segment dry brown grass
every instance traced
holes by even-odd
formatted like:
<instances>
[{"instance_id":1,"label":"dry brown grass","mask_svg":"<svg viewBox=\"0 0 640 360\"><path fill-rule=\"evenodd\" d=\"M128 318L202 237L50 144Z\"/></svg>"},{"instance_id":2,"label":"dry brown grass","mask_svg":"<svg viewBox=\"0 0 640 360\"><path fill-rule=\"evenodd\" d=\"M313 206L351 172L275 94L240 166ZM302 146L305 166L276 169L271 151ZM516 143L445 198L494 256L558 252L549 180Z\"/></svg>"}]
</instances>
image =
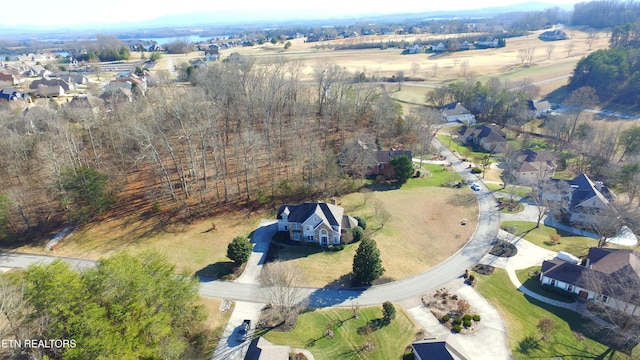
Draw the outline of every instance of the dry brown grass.
<instances>
[{"instance_id":1,"label":"dry brown grass","mask_svg":"<svg viewBox=\"0 0 640 360\"><path fill-rule=\"evenodd\" d=\"M306 43L301 39L293 40L291 49L284 51L281 45L275 46L267 44L261 46L233 48L221 51L223 58L233 52L253 56L257 59L268 59L281 58L292 61L299 61L305 65L304 72L310 80L312 72L312 67L320 61L332 61L352 72L365 70L367 74L375 74L383 76L390 76L401 70L408 76L414 76L411 67L414 62L421 66L415 76L425 78L427 83L434 84L445 83L462 78L460 63L468 60L470 72L481 78L496 76L511 79L515 81L531 77L534 81L547 79L571 73L577 61L590 53L587 42L587 32L574 29L565 29L571 38L565 41L547 42L541 41L537 37L541 31L535 32L528 36L508 38L506 48L466 51L434 56L430 54L402 55L400 49L392 48L384 50L375 49L361 50L332 50L325 47L354 41L349 39L339 39L334 41ZM417 38L426 39L430 38L434 42L441 38L427 35L383 36L362 37L355 41L384 42L391 40L403 40L412 41ZM534 48L533 66L526 68L520 66L519 50ZM608 39L604 33L594 43L591 51L608 48ZM547 93L567 83L565 79L543 86L543 92ZM550 57L547 53L547 46L554 46ZM434 63L438 70L434 73ZM569 55L569 46L573 47ZM454 37L461 35L450 35Z\"/></svg>"},{"instance_id":2,"label":"dry brown grass","mask_svg":"<svg viewBox=\"0 0 640 360\"><path fill-rule=\"evenodd\" d=\"M213 298L201 297L197 304L202 305L207 316L207 319L205 323L206 328L212 333L213 341L217 342L220 338L229 319L233 311L234 305L233 303L230 308L224 312L221 311L220 307L222 300Z\"/></svg>"},{"instance_id":3,"label":"dry brown grass","mask_svg":"<svg viewBox=\"0 0 640 360\"><path fill-rule=\"evenodd\" d=\"M133 219L111 219L80 228L65 240L62 245L55 250L55 255L92 259L97 259L121 251L136 253L146 250L156 250L167 255L169 261L177 265L178 271L186 270L190 272L195 272L211 264L230 261L226 257L226 246L235 236L247 235L257 227L260 218L264 214L258 214L254 217L246 219L244 213L229 212L210 218L194 222L188 225L180 223L169 224L166 228L156 229L157 223L154 219L147 220ZM36 253L47 253L42 242L20 247L17 251ZM211 231L213 222L217 228Z\"/></svg>"}]
</instances>

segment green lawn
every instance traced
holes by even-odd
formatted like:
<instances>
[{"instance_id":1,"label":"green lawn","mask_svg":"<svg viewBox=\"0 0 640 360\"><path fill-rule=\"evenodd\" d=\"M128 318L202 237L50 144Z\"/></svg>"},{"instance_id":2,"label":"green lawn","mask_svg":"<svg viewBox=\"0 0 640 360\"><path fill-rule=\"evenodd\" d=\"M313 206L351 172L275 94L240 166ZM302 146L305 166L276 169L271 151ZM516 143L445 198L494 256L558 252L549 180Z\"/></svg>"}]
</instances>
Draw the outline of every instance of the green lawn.
<instances>
[{"instance_id":1,"label":"green lawn","mask_svg":"<svg viewBox=\"0 0 640 360\"><path fill-rule=\"evenodd\" d=\"M462 181L462 178L451 168L443 167L442 165L434 164L424 164L420 168L418 163L414 163L414 168L421 171L424 177L409 179L407 183L402 186L402 189L412 189L418 187L426 187L424 186L437 187L442 186L448 182L455 182Z\"/></svg>"},{"instance_id":2,"label":"green lawn","mask_svg":"<svg viewBox=\"0 0 640 360\"><path fill-rule=\"evenodd\" d=\"M265 338L275 344L287 345L299 348L305 348L311 351L317 360L329 359L400 359L405 349L413 340L418 328L401 308L396 306L397 313L396 317L390 324L379 329L368 335L359 335L357 329L368 322L382 317L382 306L378 307L369 307L358 310L359 319L352 319L352 309L332 309L318 310L301 314L294 330L287 332L270 331L265 334ZM360 349L363 343L369 339L375 344L375 350L371 352L365 352ZM328 324L333 324L335 336L331 338L323 336Z\"/></svg>"},{"instance_id":3,"label":"green lawn","mask_svg":"<svg viewBox=\"0 0 640 360\"><path fill-rule=\"evenodd\" d=\"M553 358L574 359L603 359L600 355L605 353L608 347L592 339L598 336L595 329L589 321L572 311L552 306L528 297L514 288L508 278L506 271L502 269L498 269L490 276L477 275L478 283L477 290L498 309L506 323L509 346L516 359L549 359ZM536 327L538 321L544 318L549 318L553 320L557 329L547 342L539 341L540 335ZM619 353L615 353L612 359L628 359L628 357Z\"/></svg>"},{"instance_id":4,"label":"green lawn","mask_svg":"<svg viewBox=\"0 0 640 360\"><path fill-rule=\"evenodd\" d=\"M541 266L534 266L529 268L524 269L516 270L516 274L518 279L527 289L551 299L568 303L574 303L575 300L565 297L559 295L555 293L547 291L543 289L539 280L537 277L530 276L535 272L539 272L541 270Z\"/></svg>"},{"instance_id":5,"label":"green lawn","mask_svg":"<svg viewBox=\"0 0 640 360\"><path fill-rule=\"evenodd\" d=\"M509 221L501 222L501 227L516 227L515 235L520 236L538 246L555 251L563 251L568 252L576 256L580 257L587 254L589 248L598 245L595 239L579 236L575 236L545 225L541 224L539 228L535 228L536 222ZM550 235L558 233L561 237L559 243L555 245L551 242Z\"/></svg>"}]
</instances>

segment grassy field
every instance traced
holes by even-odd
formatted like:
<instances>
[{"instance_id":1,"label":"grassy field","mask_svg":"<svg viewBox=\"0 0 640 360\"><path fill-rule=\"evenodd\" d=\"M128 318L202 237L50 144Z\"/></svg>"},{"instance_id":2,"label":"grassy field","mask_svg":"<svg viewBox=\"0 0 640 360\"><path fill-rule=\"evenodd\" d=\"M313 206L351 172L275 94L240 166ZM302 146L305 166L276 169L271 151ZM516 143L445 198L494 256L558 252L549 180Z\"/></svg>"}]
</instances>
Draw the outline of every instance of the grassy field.
<instances>
[{"instance_id":1,"label":"grassy field","mask_svg":"<svg viewBox=\"0 0 640 360\"><path fill-rule=\"evenodd\" d=\"M367 230L376 241L381 254L383 265L386 271L380 282L403 279L427 270L448 258L466 243L475 229L477 222L477 200L468 188L457 189L424 186L430 179L410 179L408 183L400 189L381 189L367 195L360 193L349 194L339 199L339 205L345 207L345 212L353 216L361 216L367 219ZM309 286L342 285L345 277L352 269L352 259L358 244L347 245L344 250L337 252L326 252L317 247L297 247L279 251L280 259L292 261L303 269ZM376 214L376 207L390 213L390 219L382 227L379 218ZM434 179L447 179L450 173L441 171L439 166L428 165L434 170ZM464 217L468 222L466 226L459 225Z\"/></svg>"},{"instance_id":2,"label":"grassy field","mask_svg":"<svg viewBox=\"0 0 640 360\"><path fill-rule=\"evenodd\" d=\"M92 259L96 259L121 251L136 253L146 250L156 250L167 255L169 261L177 265L178 271L186 271L193 273L205 268L214 273L222 270L230 261L226 257L226 246L236 236L250 234L257 226L263 214L257 214L249 219L245 219L245 213L231 212L211 218L194 222L189 225L174 223L160 229L157 219L128 218L111 220L94 223L78 229L64 241L63 245L55 250L55 255ZM49 254L44 247L46 240L21 247L16 251ZM215 222L215 230L210 229Z\"/></svg>"},{"instance_id":3,"label":"grassy field","mask_svg":"<svg viewBox=\"0 0 640 360\"><path fill-rule=\"evenodd\" d=\"M565 251L579 257L587 254L589 248L598 245L595 239L579 236L574 236L548 226L541 224L539 228L535 228L536 222L506 221L501 223L501 227L516 227L515 234L522 237L534 244L553 251ZM561 237L559 243L554 245L551 241L550 235L558 233Z\"/></svg>"},{"instance_id":4,"label":"grassy field","mask_svg":"<svg viewBox=\"0 0 640 360\"><path fill-rule=\"evenodd\" d=\"M359 319L352 319L352 309L318 310L301 314L294 330L289 332L269 331L264 338L275 344L289 345L293 347L305 348L312 352L316 360L347 359L377 359L384 360L402 358L405 347L413 341L418 328L404 311L400 307L396 307L397 313L396 317L389 325L384 326L368 335L359 335L357 329L368 322L382 317L381 307L369 307L358 310ZM362 343L370 339L375 345L375 349L372 353L361 350ZM327 324L333 324L335 334L333 338L323 337L324 333L327 328Z\"/></svg>"},{"instance_id":5,"label":"grassy field","mask_svg":"<svg viewBox=\"0 0 640 360\"><path fill-rule=\"evenodd\" d=\"M597 337L589 321L572 311L551 306L528 297L513 288L506 272L497 268L493 275L489 276L478 275L478 291L494 305L500 312L506 324L508 341L513 354L516 359L549 359L553 358L576 359L584 358L589 359L605 359L599 355L603 355L608 348L588 336ZM538 321L544 318L548 318L554 321L557 329L548 341L539 341L540 335L536 327ZM617 353L611 358L616 359L629 359L624 355Z\"/></svg>"}]
</instances>

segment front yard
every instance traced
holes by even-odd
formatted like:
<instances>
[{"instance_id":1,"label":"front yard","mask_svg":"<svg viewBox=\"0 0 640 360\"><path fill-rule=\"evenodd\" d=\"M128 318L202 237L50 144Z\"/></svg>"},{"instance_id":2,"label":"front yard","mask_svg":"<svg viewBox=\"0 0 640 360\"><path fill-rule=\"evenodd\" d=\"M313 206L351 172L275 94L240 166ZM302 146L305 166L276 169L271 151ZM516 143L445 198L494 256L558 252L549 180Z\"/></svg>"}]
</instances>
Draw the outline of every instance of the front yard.
<instances>
[{"instance_id":1,"label":"front yard","mask_svg":"<svg viewBox=\"0 0 640 360\"><path fill-rule=\"evenodd\" d=\"M538 246L554 251L565 251L579 257L587 254L590 247L595 247L597 243L596 239L569 234L557 229L542 224L536 229L536 222L512 221L505 221L501 223L501 228L511 228L515 229L514 234L521 237ZM551 237L551 236L557 237L557 243Z\"/></svg>"},{"instance_id":2,"label":"front yard","mask_svg":"<svg viewBox=\"0 0 640 360\"><path fill-rule=\"evenodd\" d=\"M466 187L459 189L439 187L412 186L412 182L419 182L424 179L410 179L408 186L397 189L367 193L353 193L340 198L339 205L344 207L347 214L354 216L361 216L367 219L367 230L376 241L381 254L382 264L387 271L377 283L403 279L422 272L442 262L466 244L475 229L477 222L477 201L474 194ZM348 280L344 277L352 271L352 260L359 243L347 245L343 251L332 252L313 246L292 247L279 251L279 259L293 262L304 270L308 286L322 287L328 284L335 286L348 285ZM389 219L382 225L376 211L389 213ZM467 219L467 225L461 225L461 219Z\"/></svg>"},{"instance_id":3,"label":"front yard","mask_svg":"<svg viewBox=\"0 0 640 360\"><path fill-rule=\"evenodd\" d=\"M316 360L347 359L377 359L384 360L402 358L405 349L414 339L419 328L401 307L396 306L396 318L389 324L367 334L358 331L359 328L364 326L370 321L382 318L382 306L362 308L358 310L359 319L352 318L353 309L333 309L317 310L300 314L298 318L296 327L290 332L269 331L264 335L266 339L275 344L287 345L298 348L305 348L312 352ZM374 350L369 352L361 348L368 340L374 344ZM334 332L333 338L324 335L328 327Z\"/></svg>"},{"instance_id":4,"label":"front yard","mask_svg":"<svg viewBox=\"0 0 640 360\"><path fill-rule=\"evenodd\" d=\"M496 307L506 323L509 346L516 359L547 359L554 358L575 359L580 358L603 359L607 352L607 346L597 341L606 342L607 337L591 322L573 311L549 305L528 297L513 287L505 270L501 269L496 269L492 276L477 275L478 283L478 291ZM548 341L541 341L541 336L536 326L542 318L550 318L556 324L556 331L550 336ZM613 359L629 359L629 357L618 352L611 353ZM637 346L634 353L638 353Z\"/></svg>"}]
</instances>

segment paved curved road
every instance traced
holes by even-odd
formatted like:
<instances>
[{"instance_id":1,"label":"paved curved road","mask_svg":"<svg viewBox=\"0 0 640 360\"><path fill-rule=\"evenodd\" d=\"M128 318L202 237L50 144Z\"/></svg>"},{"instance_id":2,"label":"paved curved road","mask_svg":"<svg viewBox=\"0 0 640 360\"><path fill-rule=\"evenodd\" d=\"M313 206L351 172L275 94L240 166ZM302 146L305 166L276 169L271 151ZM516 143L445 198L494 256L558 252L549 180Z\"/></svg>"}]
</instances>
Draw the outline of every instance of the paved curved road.
<instances>
[{"instance_id":1,"label":"paved curved road","mask_svg":"<svg viewBox=\"0 0 640 360\"><path fill-rule=\"evenodd\" d=\"M497 237L499 226L499 214L496 210L494 198L490 192L466 167L462 162L436 140L432 144L438 149L440 154L445 155L456 171L461 174L466 182L478 182L482 188L476 192L479 200L479 221L475 232L471 239L463 248L439 265L417 276L361 290L353 289L345 290L324 288L320 289L304 288L303 293L308 299L309 305L315 307L346 306L356 303L360 305L373 305L388 301L396 302L417 297L431 290L437 289L463 274L465 269L472 267L489 251L492 241ZM204 296L258 303L265 302L257 284L220 281L202 281L200 294ZM25 268L36 262L50 262L58 257L50 256L3 252L0 255L0 267ZM275 224L260 227L255 233L254 241L261 243L268 242L275 229ZM78 259L62 258L78 268L93 266L92 261Z\"/></svg>"}]
</instances>

